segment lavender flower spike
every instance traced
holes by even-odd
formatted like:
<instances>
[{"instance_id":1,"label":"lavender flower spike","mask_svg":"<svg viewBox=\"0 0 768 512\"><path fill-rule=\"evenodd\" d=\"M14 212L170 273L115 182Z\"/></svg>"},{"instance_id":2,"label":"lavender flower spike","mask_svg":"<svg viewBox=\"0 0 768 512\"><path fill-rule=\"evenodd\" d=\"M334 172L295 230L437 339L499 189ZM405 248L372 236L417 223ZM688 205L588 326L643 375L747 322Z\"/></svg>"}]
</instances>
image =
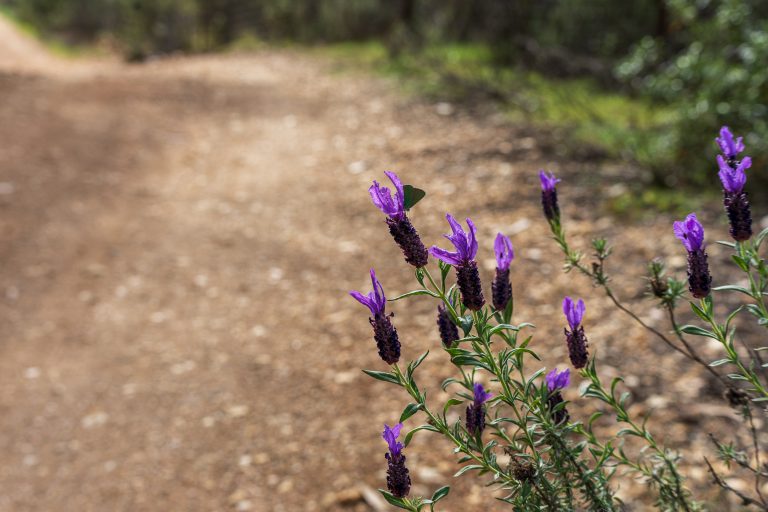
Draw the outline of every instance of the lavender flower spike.
<instances>
[{"instance_id":1,"label":"lavender flower spike","mask_svg":"<svg viewBox=\"0 0 768 512\"><path fill-rule=\"evenodd\" d=\"M697 220L695 213L690 213L684 221L676 221L673 225L675 236L681 241L688 252L688 275L689 289L693 296L697 298L703 298L709 295L711 288L711 284L712 278L709 272L707 257L704 247L704 231L703 227Z\"/></svg>"},{"instance_id":2,"label":"lavender flower spike","mask_svg":"<svg viewBox=\"0 0 768 512\"><path fill-rule=\"evenodd\" d=\"M476 238L476 227L470 219L466 219L469 231L465 232L462 227L453 216L447 213L446 217L452 229L452 234L444 236L451 241L457 251L453 252L434 246L428 251L435 257L451 265L456 266L457 276L457 282L461 293L462 301L467 308L473 311L480 310L485 303L478 268L474 259L478 250L478 244Z\"/></svg>"},{"instance_id":3,"label":"lavender flower spike","mask_svg":"<svg viewBox=\"0 0 768 512\"><path fill-rule=\"evenodd\" d=\"M727 161L719 154L717 160L720 170L718 174L723 186L723 202L729 221L729 232L735 241L747 241L752 235L752 222L750 205L747 194L743 189L746 182L746 169L750 168L752 162L750 157L746 157L739 162Z\"/></svg>"},{"instance_id":4,"label":"lavender flower spike","mask_svg":"<svg viewBox=\"0 0 768 512\"><path fill-rule=\"evenodd\" d=\"M380 185L376 180L369 189L369 193L375 206L388 216L386 220L390 233L403 252L406 262L418 268L426 266L428 259L428 253L417 232L406 215L404 201L405 201L403 185L395 173L391 172L384 172L394 185L396 195L392 196L388 188Z\"/></svg>"},{"instance_id":5,"label":"lavender flower spike","mask_svg":"<svg viewBox=\"0 0 768 512\"><path fill-rule=\"evenodd\" d=\"M584 302L580 299L575 305L573 301L570 297L565 297L563 304L563 310L570 327L570 332L566 327L564 330L569 353L569 357L574 367L578 369L585 367L588 361L588 342L581 324L585 310Z\"/></svg>"},{"instance_id":6,"label":"lavender flower spike","mask_svg":"<svg viewBox=\"0 0 768 512\"><path fill-rule=\"evenodd\" d=\"M474 394L474 402L468 406L466 410L466 428L469 433L473 435L477 435L481 434L485 426L485 408L484 403L493 396L491 393L486 392L481 383L475 383L473 388Z\"/></svg>"},{"instance_id":7,"label":"lavender flower spike","mask_svg":"<svg viewBox=\"0 0 768 512\"><path fill-rule=\"evenodd\" d=\"M569 414L564 405L560 406L565 402L560 391L570 384L570 372L569 368L559 373L555 368L545 377L548 392L547 403L550 413L555 424L560 424L569 421Z\"/></svg>"},{"instance_id":8,"label":"lavender flower spike","mask_svg":"<svg viewBox=\"0 0 768 512\"><path fill-rule=\"evenodd\" d=\"M559 220L560 214L556 189L556 184L562 180L556 178L551 172L548 175L544 170L540 170L539 174L542 192L542 205L544 213L548 221Z\"/></svg>"},{"instance_id":9,"label":"lavender flower spike","mask_svg":"<svg viewBox=\"0 0 768 512\"><path fill-rule=\"evenodd\" d=\"M373 291L365 295L357 291L349 291L350 295L364 305L370 310L372 316L369 321L373 328L374 332L374 338L377 344L379 355L386 363L391 364L398 362L400 355L401 347L397 332L390 319L392 315L387 316L385 313L386 299L382 286L376 277L374 269L370 269L370 274L373 287Z\"/></svg>"},{"instance_id":10,"label":"lavender flower spike","mask_svg":"<svg viewBox=\"0 0 768 512\"><path fill-rule=\"evenodd\" d=\"M743 142L743 137L738 137L735 141L732 133L727 126L722 126L720 130L720 136L715 139L721 150L728 160L734 160L737 155L745 149Z\"/></svg>"},{"instance_id":11,"label":"lavender flower spike","mask_svg":"<svg viewBox=\"0 0 768 512\"><path fill-rule=\"evenodd\" d=\"M494 250L497 262L496 275L492 285L492 295L494 308L498 311L503 311L512 298L512 288L509 276L510 272L509 268L514 257L514 252L512 244L509 238L500 233L498 233L494 243Z\"/></svg>"},{"instance_id":12,"label":"lavender flower spike","mask_svg":"<svg viewBox=\"0 0 768 512\"><path fill-rule=\"evenodd\" d=\"M397 439L403 427L403 423L399 423L391 428L385 424L382 436L387 443L390 451L384 455L388 462L387 477L387 485L389 492L396 497L403 498L407 496L410 489L411 483L408 470L405 465L406 457L402 454L403 446Z\"/></svg>"}]
</instances>

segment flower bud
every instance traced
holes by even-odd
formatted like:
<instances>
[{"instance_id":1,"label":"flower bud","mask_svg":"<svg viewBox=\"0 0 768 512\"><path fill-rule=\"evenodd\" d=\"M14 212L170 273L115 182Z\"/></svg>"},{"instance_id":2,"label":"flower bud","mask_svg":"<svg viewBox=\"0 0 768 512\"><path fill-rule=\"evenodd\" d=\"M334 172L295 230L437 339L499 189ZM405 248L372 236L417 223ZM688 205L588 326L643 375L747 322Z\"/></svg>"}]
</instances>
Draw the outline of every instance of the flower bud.
<instances>
[{"instance_id":1,"label":"flower bud","mask_svg":"<svg viewBox=\"0 0 768 512\"><path fill-rule=\"evenodd\" d=\"M401 347L396 329L393 325L390 319L393 314L388 315L378 314L369 319L374 331L374 336L380 357L388 364L394 364L398 362L400 357Z\"/></svg>"},{"instance_id":2,"label":"flower bud","mask_svg":"<svg viewBox=\"0 0 768 512\"><path fill-rule=\"evenodd\" d=\"M589 356L588 349L588 342L584 332L583 326L579 325L571 331L566 328L564 329L570 360L575 369L579 369L584 368L588 361Z\"/></svg>"},{"instance_id":3,"label":"flower bud","mask_svg":"<svg viewBox=\"0 0 768 512\"><path fill-rule=\"evenodd\" d=\"M696 298L704 298L710 295L712 278L709 272L707 255L703 248L688 253L688 275L689 289L692 295Z\"/></svg>"},{"instance_id":4,"label":"flower bud","mask_svg":"<svg viewBox=\"0 0 768 512\"><path fill-rule=\"evenodd\" d=\"M482 286L477 265L475 261L469 261L457 267L457 283L460 291L463 304L469 309L473 311L477 311L481 309L485 303L485 301L482 290Z\"/></svg>"},{"instance_id":5,"label":"flower bud","mask_svg":"<svg viewBox=\"0 0 768 512\"><path fill-rule=\"evenodd\" d=\"M441 341L446 348L451 348L458 339L460 338L458 328L451 319L447 309L442 304L438 306L437 323L439 330Z\"/></svg>"},{"instance_id":6,"label":"flower bud","mask_svg":"<svg viewBox=\"0 0 768 512\"><path fill-rule=\"evenodd\" d=\"M749 201L746 192L732 193L724 190L724 198L723 202L729 221L729 232L734 240L739 241L745 241L752 237L752 221Z\"/></svg>"},{"instance_id":7,"label":"flower bud","mask_svg":"<svg viewBox=\"0 0 768 512\"><path fill-rule=\"evenodd\" d=\"M406 262L418 268L426 266L428 261L428 252L420 238L416 230L411 223L407 216L404 215L399 219L387 218L386 222L389 228L390 233L397 244L403 252Z\"/></svg>"},{"instance_id":8,"label":"flower bud","mask_svg":"<svg viewBox=\"0 0 768 512\"><path fill-rule=\"evenodd\" d=\"M410 490L411 482L408 468L405 466L406 458L402 453L395 455L386 452L385 457L388 461L387 478L386 477L388 491L396 497L403 498L407 496Z\"/></svg>"},{"instance_id":9,"label":"flower bud","mask_svg":"<svg viewBox=\"0 0 768 512\"><path fill-rule=\"evenodd\" d=\"M508 303L512 298L512 288L509 275L510 275L509 269L504 269L496 268L496 276L492 284L492 295L494 308L498 311L503 311L506 307Z\"/></svg>"}]
</instances>

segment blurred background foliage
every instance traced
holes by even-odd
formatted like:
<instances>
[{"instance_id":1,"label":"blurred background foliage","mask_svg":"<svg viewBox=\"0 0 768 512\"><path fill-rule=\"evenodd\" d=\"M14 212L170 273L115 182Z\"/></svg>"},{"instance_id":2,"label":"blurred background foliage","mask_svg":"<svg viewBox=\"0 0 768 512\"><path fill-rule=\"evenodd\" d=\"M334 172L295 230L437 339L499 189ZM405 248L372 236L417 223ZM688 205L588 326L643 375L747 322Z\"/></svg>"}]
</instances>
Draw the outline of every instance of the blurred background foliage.
<instances>
[{"instance_id":1,"label":"blurred background foliage","mask_svg":"<svg viewBox=\"0 0 768 512\"><path fill-rule=\"evenodd\" d=\"M318 44L357 63L404 78L408 84L438 99L457 102L493 101L505 105L510 115L565 131L572 147L597 157L622 157L645 169L645 185L660 187L696 186L716 182L713 136L722 123L747 137L749 150L755 162L751 173L766 186L764 169L768 155L768 65L768 0L333 0L0 0L3 10L45 37L69 44L87 44L108 41L132 61L174 52L203 52L250 46L260 42Z\"/></svg>"}]
</instances>

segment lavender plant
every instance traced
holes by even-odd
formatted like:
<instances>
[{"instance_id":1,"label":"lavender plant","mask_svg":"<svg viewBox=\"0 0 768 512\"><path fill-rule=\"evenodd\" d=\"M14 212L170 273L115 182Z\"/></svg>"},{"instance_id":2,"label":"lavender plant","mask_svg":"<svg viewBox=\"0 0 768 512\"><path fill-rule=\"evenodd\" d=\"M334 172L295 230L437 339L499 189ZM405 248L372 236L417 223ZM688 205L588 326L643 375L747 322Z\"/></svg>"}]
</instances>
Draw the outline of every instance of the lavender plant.
<instances>
[{"instance_id":1,"label":"lavender plant","mask_svg":"<svg viewBox=\"0 0 768 512\"><path fill-rule=\"evenodd\" d=\"M669 324L669 334L647 324L618 298L611 287L605 264L612 250L605 239L593 239L594 258L590 267L584 264L582 255L568 243L559 215L553 216L551 212L560 208L552 200L554 187L558 180L542 171L542 205L554 238L565 257L565 271L577 270L588 278L609 297L615 306L675 351L702 367L718 381L724 390L724 398L742 414L745 435L726 442L711 436L717 455L729 468L734 467L752 476L753 492L746 492L731 485L705 457L705 462L716 485L737 496L743 504L768 511L768 501L762 491L762 484L768 476L768 467L765 463L764 442L768 396L766 371L768 367L761 355L768 347L758 345L766 339L764 328L768 328L768 311L766 304L768 285L768 266L761 250L768 233L767 228L753 238L750 206L745 188L748 170L752 163L750 157L738 158L745 148L741 137L735 138L725 125L715 140L723 153L717 156L718 174L723 187L723 202L729 225L729 233L733 240L716 242L732 249L731 259L743 274L742 283L721 285L713 288L706 249L704 228L694 213L673 224L674 235L682 242L688 257L687 283L693 299L688 300L692 313L704 323L681 325L678 321L677 305L685 299L685 283L665 274L665 264L658 258L649 264L649 295L657 299L659 307L666 311ZM759 327L753 341L737 333L737 319L743 311L750 313ZM708 362L700 352L702 343L695 341L696 337L714 339L722 348L723 358ZM712 293L738 293L744 300L738 304L729 296L717 304ZM675 456L671 454L664 462L672 473ZM755 421L756 414L761 416L760 421Z\"/></svg>"},{"instance_id":2,"label":"lavender plant","mask_svg":"<svg viewBox=\"0 0 768 512\"><path fill-rule=\"evenodd\" d=\"M660 444L642 422L634 419L627 410L628 392L620 392L621 378L606 385L598 375L596 357L589 358L584 323L585 303L566 297L563 302L567 325L564 329L571 362L586 382L582 397L599 401L625 427L614 434L598 438L594 426L604 411L597 411L586 421L570 416L563 393L571 381L570 369L548 371L539 365L540 357L531 347L530 322L513 323L514 309L510 273L514 254L511 241L500 233L493 244L498 268L492 286L493 304L486 305L476 259L480 247L475 224L467 218L467 232L450 214L446 216L453 233L445 235L455 248L454 252L434 246L428 252L437 259L437 273L427 267L428 259L408 257L423 246L414 228L407 244L398 239L391 225L403 217L407 203L400 180L392 173L387 173L396 187L395 197L375 182L370 191L375 205L388 215L387 224L409 263L415 265L416 288L389 301L424 299L437 301L437 323L444 357L455 367L455 374L442 382L442 389L451 393L447 401L437 405L427 399L427 389L417 384L417 371L429 355L428 351L402 367L393 355L400 344L384 311L383 290L371 270L374 291L367 296L351 291L356 299L370 308L375 341L388 370L362 370L374 379L402 388L412 401L404 408L396 427L385 427L384 436L389 445L386 490L380 490L390 504L409 511L434 510L435 504L449 493L449 486L441 487L429 498L408 496L410 481L403 453L417 432L433 432L446 438L454 445L460 467L455 476L474 473L487 479L488 485L503 491L501 499L517 510L578 510L611 511L623 509L612 484L621 467L646 479L656 491L658 507L663 510L700 510L692 499L677 468L678 456ZM568 250L560 223L555 177L541 172L544 213L556 232L561 233L562 247ZM396 440L403 425L417 415L425 419L406 433L401 446ZM631 453L622 443L629 436L640 440L642 450ZM449 282L452 267L456 274L456 283ZM454 412L463 404L464 419Z\"/></svg>"}]
</instances>

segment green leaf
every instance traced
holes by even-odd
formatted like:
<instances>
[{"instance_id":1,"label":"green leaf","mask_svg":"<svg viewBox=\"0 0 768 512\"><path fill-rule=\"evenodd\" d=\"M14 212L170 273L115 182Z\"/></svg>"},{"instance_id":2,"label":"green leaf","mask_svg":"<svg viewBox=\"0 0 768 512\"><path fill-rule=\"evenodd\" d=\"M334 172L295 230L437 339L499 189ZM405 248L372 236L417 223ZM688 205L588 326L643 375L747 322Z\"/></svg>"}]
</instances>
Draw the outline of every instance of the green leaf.
<instances>
[{"instance_id":1,"label":"green leaf","mask_svg":"<svg viewBox=\"0 0 768 512\"><path fill-rule=\"evenodd\" d=\"M435 491L431 498L432 502L435 503L449 494L450 490L450 486L445 486L440 488Z\"/></svg>"},{"instance_id":2,"label":"green leaf","mask_svg":"<svg viewBox=\"0 0 768 512\"><path fill-rule=\"evenodd\" d=\"M426 196L426 192L424 190L414 187L410 185L404 185L403 189L404 195L404 206L405 210L409 210L422 199Z\"/></svg>"},{"instance_id":3,"label":"green leaf","mask_svg":"<svg viewBox=\"0 0 768 512\"><path fill-rule=\"evenodd\" d=\"M717 336L712 332L697 326L691 325L685 325L680 328L681 332L697 336L703 336L718 340Z\"/></svg>"},{"instance_id":4,"label":"green leaf","mask_svg":"<svg viewBox=\"0 0 768 512\"><path fill-rule=\"evenodd\" d=\"M747 261L739 256L735 255L731 256L733 260L744 272L748 272L749 270L749 265Z\"/></svg>"},{"instance_id":5,"label":"green leaf","mask_svg":"<svg viewBox=\"0 0 768 512\"><path fill-rule=\"evenodd\" d=\"M721 360L717 360L709 364L709 366L714 367L729 363L730 361L730 359L719 359Z\"/></svg>"},{"instance_id":6,"label":"green leaf","mask_svg":"<svg viewBox=\"0 0 768 512\"><path fill-rule=\"evenodd\" d=\"M407 372L409 375L413 373L419 366L427 356L429 353L429 351L427 351L424 353L415 360L410 363L408 367L408 372Z\"/></svg>"},{"instance_id":7,"label":"green leaf","mask_svg":"<svg viewBox=\"0 0 768 512\"><path fill-rule=\"evenodd\" d=\"M405 407L400 417L399 423L402 423L412 416L422 408L422 404L410 403Z\"/></svg>"},{"instance_id":8,"label":"green leaf","mask_svg":"<svg viewBox=\"0 0 768 512\"><path fill-rule=\"evenodd\" d=\"M410 506L406 505L404 499L396 497L389 492L380 488L379 491L383 496L388 503L398 508L407 510L411 510Z\"/></svg>"},{"instance_id":9,"label":"green leaf","mask_svg":"<svg viewBox=\"0 0 768 512\"><path fill-rule=\"evenodd\" d=\"M473 470L482 470L484 466L480 465L474 464L473 465L469 465L462 467L459 471L454 474L454 477L458 477L467 472Z\"/></svg>"},{"instance_id":10,"label":"green leaf","mask_svg":"<svg viewBox=\"0 0 768 512\"><path fill-rule=\"evenodd\" d=\"M399 380L396 376L391 373L364 369L363 372L375 379L396 384L401 385Z\"/></svg>"},{"instance_id":11,"label":"green leaf","mask_svg":"<svg viewBox=\"0 0 768 512\"><path fill-rule=\"evenodd\" d=\"M458 399L454 398L450 398L447 402L443 409L443 413L444 417L446 415L449 408L453 406L462 404L463 400Z\"/></svg>"},{"instance_id":12,"label":"green leaf","mask_svg":"<svg viewBox=\"0 0 768 512\"><path fill-rule=\"evenodd\" d=\"M725 286L714 287L712 291L737 291L745 294L751 297L751 292L745 288L740 286L732 285L723 285Z\"/></svg>"},{"instance_id":13,"label":"green leaf","mask_svg":"<svg viewBox=\"0 0 768 512\"><path fill-rule=\"evenodd\" d=\"M440 297L432 291L426 290L415 290L403 294L391 299L388 299L389 302L393 302L401 299L413 296L426 295L436 298Z\"/></svg>"},{"instance_id":14,"label":"green leaf","mask_svg":"<svg viewBox=\"0 0 768 512\"><path fill-rule=\"evenodd\" d=\"M423 430L428 431L435 432L439 433L439 430L431 425L426 424L417 427L408 432L405 437L403 443L405 448L409 445L412 439L416 432Z\"/></svg>"}]
</instances>

